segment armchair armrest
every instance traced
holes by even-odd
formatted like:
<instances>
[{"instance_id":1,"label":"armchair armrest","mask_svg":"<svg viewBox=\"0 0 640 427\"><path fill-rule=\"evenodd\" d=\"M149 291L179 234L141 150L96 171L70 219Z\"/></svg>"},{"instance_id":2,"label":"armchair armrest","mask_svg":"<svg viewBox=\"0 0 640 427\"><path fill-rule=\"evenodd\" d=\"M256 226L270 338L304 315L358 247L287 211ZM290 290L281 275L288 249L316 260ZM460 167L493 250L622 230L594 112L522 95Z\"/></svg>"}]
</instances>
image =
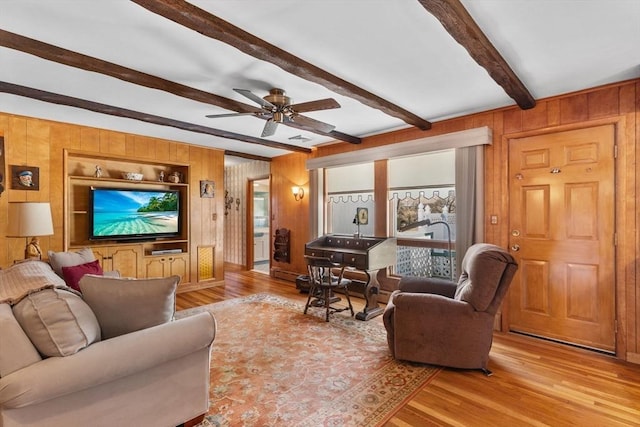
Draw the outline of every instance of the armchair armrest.
<instances>
[{"instance_id":1,"label":"armchair armrest","mask_svg":"<svg viewBox=\"0 0 640 427\"><path fill-rule=\"evenodd\" d=\"M136 373L209 347L215 338L216 324L212 314L205 312L193 316L123 335L96 343L73 355L64 357L51 357L14 372L0 379L0 404L7 408L20 408L93 387Z\"/></svg>"},{"instance_id":2,"label":"armchair armrest","mask_svg":"<svg viewBox=\"0 0 640 427\"><path fill-rule=\"evenodd\" d=\"M427 293L441 295L451 298L453 298L457 287L457 284L446 279L426 277L412 277L408 276L402 278L399 283L399 290L403 292L420 293Z\"/></svg>"}]
</instances>

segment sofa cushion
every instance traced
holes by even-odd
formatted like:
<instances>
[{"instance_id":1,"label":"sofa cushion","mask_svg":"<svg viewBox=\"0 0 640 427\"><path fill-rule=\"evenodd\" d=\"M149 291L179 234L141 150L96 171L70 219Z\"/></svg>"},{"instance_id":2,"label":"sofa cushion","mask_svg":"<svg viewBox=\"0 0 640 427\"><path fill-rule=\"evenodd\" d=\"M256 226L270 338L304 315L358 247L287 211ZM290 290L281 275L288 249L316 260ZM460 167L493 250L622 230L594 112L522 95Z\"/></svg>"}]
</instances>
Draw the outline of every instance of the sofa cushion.
<instances>
[{"instance_id":1,"label":"sofa cushion","mask_svg":"<svg viewBox=\"0 0 640 427\"><path fill-rule=\"evenodd\" d=\"M44 356L66 356L74 354L95 342L99 341L101 336L97 319L90 308L78 295L60 289L45 289L30 294L13 307L13 312L16 319L37 350Z\"/></svg>"},{"instance_id":2,"label":"sofa cushion","mask_svg":"<svg viewBox=\"0 0 640 427\"><path fill-rule=\"evenodd\" d=\"M87 263L74 266L66 266L62 268L63 277L68 286L78 291L80 291L78 283L82 277L86 274L93 274L102 276L104 274L98 260L94 260L94 261Z\"/></svg>"},{"instance_id":3,"label":"sofa cushion","mask_svg":"<svg viewBox=\"0 0 640 427\"><path fill-rule=\"evenodd\" d=\"M89 248L84 248L78 251L58 252L48 251L48 256L50 265L59 277L64 278L62 268L64 267L75 266L93 261L96 259L93 251Z\"/></svg>"},{"instance_id":4,"label":"sofa cushion","mask_svg":"<svg viewBox=\"0 0 640 427\"><path fill-rule=\"evenodd\" d=\"M25 333L16 319L9 304L0 304L0 377L3 377L13 372L40 361L42 358Z\"/></svg>"},{"instance_id":5,"label":"sofa cushion","mask_svg":"<svg viewBox=\"0 0 640 427\"><path fill-rule=\"evenodd\" d=\"M84 299L94 312L101 327L103 340L172 321L175 311L175 297L179 276L173 276L165 278L143 279L136 279L116 278L91 275L86 275L80 280L79 285Z\"/></svg>"}]
</instances>

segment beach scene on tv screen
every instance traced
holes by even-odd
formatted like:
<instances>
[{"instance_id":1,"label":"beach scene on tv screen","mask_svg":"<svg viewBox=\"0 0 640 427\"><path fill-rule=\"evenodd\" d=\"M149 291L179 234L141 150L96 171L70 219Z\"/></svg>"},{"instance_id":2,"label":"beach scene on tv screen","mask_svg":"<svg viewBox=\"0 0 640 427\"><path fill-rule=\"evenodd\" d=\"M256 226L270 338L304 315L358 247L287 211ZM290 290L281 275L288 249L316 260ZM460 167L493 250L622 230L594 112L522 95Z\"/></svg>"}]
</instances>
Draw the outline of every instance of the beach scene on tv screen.
<instances>
[{"instance_id":1,"label":"beach scene on tv screen","mask_svg":"<svg viewBox=\"0 0 640 427\"><path fill-rule=\"evenodd\" d=\"M172 192L124 191L118 190L95 190L93 197L93 235L97 237L162 234L178 232L178 193Z\"/></svg>"}]
</instances>

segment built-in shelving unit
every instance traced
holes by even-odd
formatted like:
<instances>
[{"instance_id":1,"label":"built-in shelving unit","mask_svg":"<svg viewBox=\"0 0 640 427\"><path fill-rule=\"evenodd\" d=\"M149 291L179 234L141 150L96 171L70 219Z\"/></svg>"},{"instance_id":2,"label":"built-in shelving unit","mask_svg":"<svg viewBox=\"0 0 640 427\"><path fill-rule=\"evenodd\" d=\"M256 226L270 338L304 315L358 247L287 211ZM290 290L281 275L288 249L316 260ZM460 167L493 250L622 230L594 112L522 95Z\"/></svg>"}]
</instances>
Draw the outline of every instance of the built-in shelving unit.
<instances>
[{"instance_id":1,"label":"built-in shelving unit","mask_svg":"<svg viewBox=\"0 0 640 427\"><path fill-rule=\"evenodd\" d=\"M119 270L122 275L132 277L159 277L174 274L181 276L183 282L189 282L190 245L189 238L189 186L188 182L189 166L185 164L152 161L141 159L125 159L99 155L77 151L65 151L65 205L64 244L66 249L91 247L105 270ZM162 190L169 189L178 190L180 195L180 207L182 211L179 237L157 238L147 241L93 241L89 239L89 194L92 187L103 187L129 189L153 189ZM138 182L122 178L124 172L142 173L144 178ZM179 182L170 182L172 174L179 176Z\"/></svg>"}]
</instances>

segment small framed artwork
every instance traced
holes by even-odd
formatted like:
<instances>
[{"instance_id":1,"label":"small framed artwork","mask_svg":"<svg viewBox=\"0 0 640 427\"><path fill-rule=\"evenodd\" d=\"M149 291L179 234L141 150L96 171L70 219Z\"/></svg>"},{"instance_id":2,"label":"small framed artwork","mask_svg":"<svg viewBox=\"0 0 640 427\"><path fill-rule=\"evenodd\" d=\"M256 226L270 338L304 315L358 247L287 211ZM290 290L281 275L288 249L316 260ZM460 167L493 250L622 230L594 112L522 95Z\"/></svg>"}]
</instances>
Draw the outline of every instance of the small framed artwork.
<instances>
[{"instance_id":1,"label":"small framed artwork","mask_svg":"<svg viewBox=\"0 0 640 427\"><path fill-rule=\"evenodd\" d=\"M356 214L357 220L359 225L367 225L368 223L368 209L364 207L361 207L357 208L357 216Z\"/></svg>"},{"instance_id":2,"label":"small framed artwork","mask_svg":"<svg viewBox=\"0 0 640 427\"><path fill-rule=\"evenodd\" d=\"M201 182L200 180L200 197L203 198L213 198L214 196L215 191L215 186L213 181L202 180Z\"/></svg>"},{"instance_id":3,"label":"small framed artwork","mask_svg":"<svg viewBox=\"0 0 640 427\"><path fill-rule=\"evenodd\" d=\"M39 167L11 165L11 188L21 190L32 190L39 191Z\"/></svg>"}]
</instances>

